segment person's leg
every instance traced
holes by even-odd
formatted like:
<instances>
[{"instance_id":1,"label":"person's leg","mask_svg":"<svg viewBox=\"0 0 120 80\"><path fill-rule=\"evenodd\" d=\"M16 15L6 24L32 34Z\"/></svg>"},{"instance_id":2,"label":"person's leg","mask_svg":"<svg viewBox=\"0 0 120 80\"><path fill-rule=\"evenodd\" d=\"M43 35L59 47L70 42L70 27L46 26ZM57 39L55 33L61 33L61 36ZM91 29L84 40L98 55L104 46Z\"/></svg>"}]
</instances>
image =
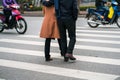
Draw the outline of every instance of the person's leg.
<instances>
[{"instance_id":1,"label":"person's leg","mask_svg":"<svg viewBox=\"0 0 120 80\"><path fill-rule=\"evenodd\" d=\"M8 26L9 22L9 18L11 14L11 10L9 9L4 9L3 11L5 15L6 19L5 18L5 22Z\"/></svg>"},{"instance_id":2,"label":"person's leg","mask_svg":"<svg viewBox=\"0 0 120 80\"><path fill-rule=\"evenodd\" d=\"M52 59L50 57L50 48L51 38L46 38L45 43L44 52L45 50L45 57L46 61L51 61Z\"/></svg>"},{"instance_id":3,"label":"person's leg","mask_svg":"<svg viewBox=\"0 0 120 80\"><path fill-rule=\"evenodd\" d=\"M66 21L66 25L68 32L69 40L70 38L67 50L66 57L68 57L72 60L76 60L75 56L74 58L73 55L73 51L76 41L76 28L75 21L72 19Z\"/></svg>"},{"instance_id":4,"label":"person's leg","mask_svg":"<svg viewBox=\"0 0 120 80\"><path fill-rule=\"evenodd\" d=\"M101 8L105 11L104 16L105 21L106 20L108 16L109 10L107 7L103 7Z\"/></svg>"},{"instance_id":5,"label":"person's leg","mask_svg":"<svg viewBox=\"0 0 120 80\"><path fill-rule=\"evenodd\" d=\"M61 44L60 42L61 46L61 53L65 55L67 50L67 39L66 32L66 28L63 21L65 20L58 20L58 25L60 34L60 38L61 42L60 40Z\"/></svg>"},{"instance_id":6,"label":"person's leg","mask_svg":"<svg viewBox=\"0 0 120 80\"><path fill-rule=\"evenodd\" d=\"M64 53L61 52L61 39L56 39L58 40L59 48L61 56L64 56Z\"/></svg>"}]
</instances>

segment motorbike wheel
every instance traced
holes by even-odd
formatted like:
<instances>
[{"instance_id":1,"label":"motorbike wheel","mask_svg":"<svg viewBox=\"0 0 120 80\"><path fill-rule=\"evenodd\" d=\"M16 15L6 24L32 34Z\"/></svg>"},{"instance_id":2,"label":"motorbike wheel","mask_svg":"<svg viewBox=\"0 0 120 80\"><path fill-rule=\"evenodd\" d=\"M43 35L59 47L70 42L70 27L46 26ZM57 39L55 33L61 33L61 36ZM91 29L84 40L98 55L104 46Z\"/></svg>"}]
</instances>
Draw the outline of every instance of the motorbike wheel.
<instances>
[{"instance_id":1,"label":"motorbike wheel","mask_svg":"<svg viewBox=\"0 0 120 80\"><path fill-rule=\"evenodd\" d=\"M4 28L3 27L2 20L0 20L0 32L3 32Z\"/></svg>"},{"instance_id":2,"label":"motorbike wheel","mask_svg":"<svg viewBox=\"0 0 120 80\"><path fill-rule=\"evenodd\" d=\"M96 28L100 25L95 23L96 21L96 16L94 15L90 15L87 20L88 25L92 28Z\"/></svg>"},{"instance_id":3,"label":"motorbike wheel","mask_svg":"<svg viewBox=\"0 0 120 80\"><path fill-rule=\"evenodd\" d=\"M120 16L118 16L116 23L119 28L120 28Z\"/></svg>"},{"instance_id":4,"label":"motorbike wheel","mask_svg":"<svg viewBox=\"0 0 120 80\"><path fill-rule=\"evenodd\" d=\"M18 20L18 23L17 23L15 28L18 33L20 34L24 34L26 32L27 28L27 24L25 20L21 18L21 19Z\"/></svg>"}]
</instances>

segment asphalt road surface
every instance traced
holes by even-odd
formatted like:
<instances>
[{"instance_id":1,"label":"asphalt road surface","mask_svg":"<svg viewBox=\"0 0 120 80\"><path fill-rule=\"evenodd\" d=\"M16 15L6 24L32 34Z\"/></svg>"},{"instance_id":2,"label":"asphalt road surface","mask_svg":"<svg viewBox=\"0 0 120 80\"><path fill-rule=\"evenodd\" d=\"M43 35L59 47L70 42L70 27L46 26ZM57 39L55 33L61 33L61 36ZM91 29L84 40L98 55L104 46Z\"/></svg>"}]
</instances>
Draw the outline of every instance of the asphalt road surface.
<instances>
[{"instance_id":1,"label":"asphalt road surface","mask_svg":"<svg viewBox=\"0 0 120 80\"><path fill-rule=\"evenodd\" d=\"M16 29L10 30L5 30L4 32L0 33L0 80L120 80L120 28L119 28L115 25L102 25L97 28L91 28L88 26L85 18L79 18L77 21L77 25L76 30L77 40L76 45L74 50L74 54L77 59L75 63L69 62L65 62L63 61L63 57L60 56L60 53L58 45L57 40L52 40L51 47L51 56L54 60L50 62L45 62L44 55L44 39L39 37L39 34L43 18L44 17L25 17L26 20L28 25L28 29L26 33L23 35L18 34L15 30Z\"/></svg>"}]
</instances>

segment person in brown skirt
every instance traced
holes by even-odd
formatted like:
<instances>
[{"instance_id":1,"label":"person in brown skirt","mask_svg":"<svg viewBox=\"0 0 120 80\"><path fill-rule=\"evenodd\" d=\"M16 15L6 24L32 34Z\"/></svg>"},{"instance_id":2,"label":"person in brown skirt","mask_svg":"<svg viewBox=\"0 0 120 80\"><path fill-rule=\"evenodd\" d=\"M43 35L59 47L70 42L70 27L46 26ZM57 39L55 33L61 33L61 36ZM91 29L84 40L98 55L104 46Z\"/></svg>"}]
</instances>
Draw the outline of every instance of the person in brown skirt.
<instances>
[{"instance_id":1,"label":"person in brown skirt","mask_svg":"<svg viewBox=\"0 0 120 80\"><path fill-rule=\"evenodd\" d=\"M45 45L44 49L45 55L45 60L47 61L51 61L52 59L50 55L50 47L51 39L55 39L55 37L58 41L60 50L61 50L60 37L58 27L56 18L55 14L55 10L54 6L50 6L50 7L43 6L43 11L44 17L41 29L40 33L40 37L45 38ZM47 2L48 1L50 0L46 0L46 4ZM63 56L62 52L61 55L62 56Z\"/></svg>"}]
</instances>

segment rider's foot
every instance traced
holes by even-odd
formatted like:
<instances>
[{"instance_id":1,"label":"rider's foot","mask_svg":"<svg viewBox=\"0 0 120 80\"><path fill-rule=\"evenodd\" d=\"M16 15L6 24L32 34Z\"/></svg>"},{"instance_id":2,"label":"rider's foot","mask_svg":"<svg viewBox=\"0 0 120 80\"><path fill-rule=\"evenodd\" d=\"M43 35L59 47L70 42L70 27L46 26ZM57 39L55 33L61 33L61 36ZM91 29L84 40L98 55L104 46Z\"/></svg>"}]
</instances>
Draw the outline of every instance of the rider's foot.
<instances>
[{"instance_id":1,"label":"rider's foot","mask_svg":"<svg viewBox=\"0 0 120 80\"><path fill-rule=\"evenodd\" d=\"M8 27L8 26L5 22L4 25L3 23L4 27Z\"/></svg>"},{"instance_id":2,"label":"rider's foot","mask_svg":"<svg viewBox=\"0 0 120 80\"><path fill-rule=\"evenodd\" d=\"M110 23L104 19L103 18L102 23Z\"/></svg>"}]
</instances>

